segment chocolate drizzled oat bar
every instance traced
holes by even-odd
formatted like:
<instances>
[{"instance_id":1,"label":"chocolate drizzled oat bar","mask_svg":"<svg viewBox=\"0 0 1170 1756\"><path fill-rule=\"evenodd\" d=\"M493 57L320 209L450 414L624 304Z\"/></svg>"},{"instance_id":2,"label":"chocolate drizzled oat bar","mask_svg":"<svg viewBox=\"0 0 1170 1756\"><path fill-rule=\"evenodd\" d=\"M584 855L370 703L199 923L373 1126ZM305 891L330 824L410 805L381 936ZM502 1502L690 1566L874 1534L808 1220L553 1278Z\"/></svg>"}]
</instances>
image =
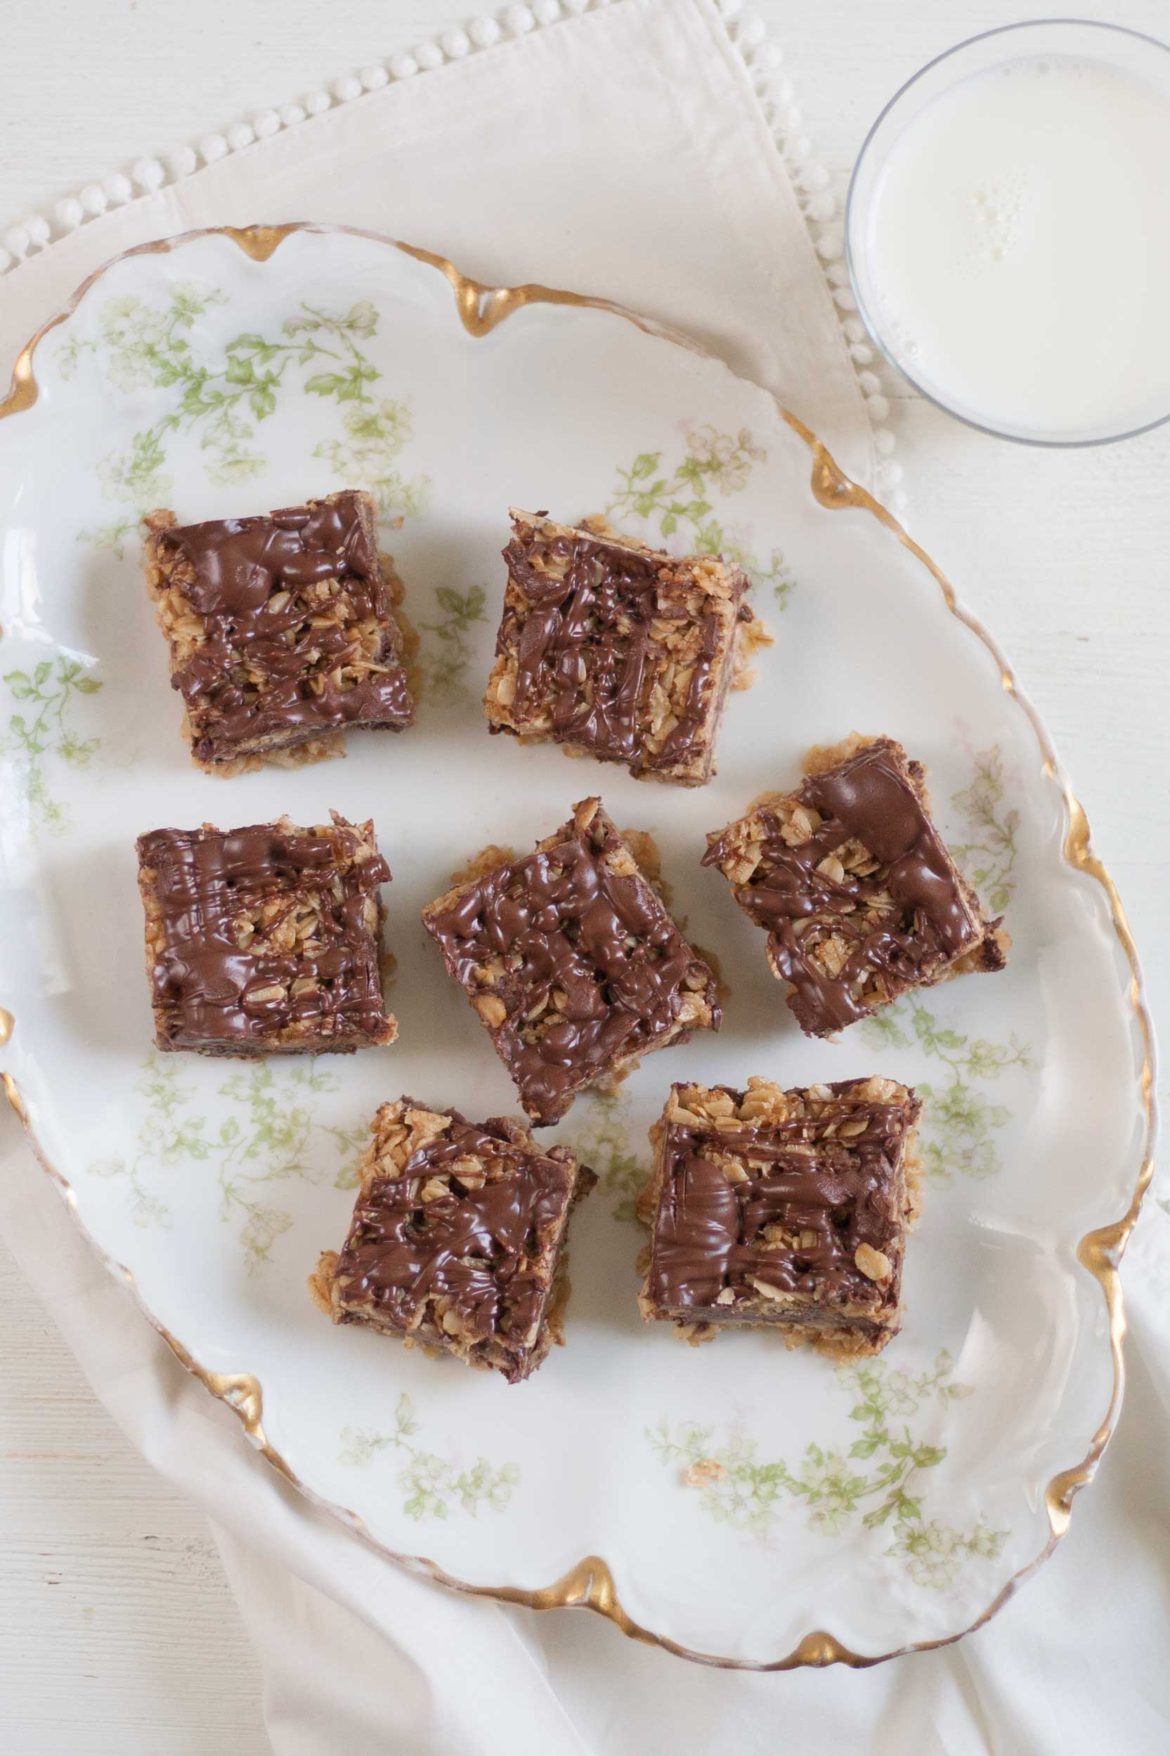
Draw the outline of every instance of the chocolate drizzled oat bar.
<instances>
[{"instance_id":1,"label":"chocolate drizzled oat bar","mask_svg":"<svg viewBox=\"0 0 1170 1756\"><path fill-rule=\"evenodd\" d=\"M791 985L787 1001L803 1031L814 1036L831 1035L908 991L971 970L995 971L1004 967L1008 940L997 919L989 921L942 843L930 819L922 769L892 738L866 739L856 734L838 747L809 753L807 777L793 794L766 794L744 817L712 836L703 863L719 867L743 910L768 933L767 956L775 977Z\"/></svg>"},{"instance_id":2,"label":"chocolate drizzled oat bar","mask_svg":"<svg viewBox=\"0 0 1170 1756\"><path fill-rule=\"evenodd\" d=\"M397 1022L385 1012L381 984L381 884L390 881L390 869L378 854L372 822L353 825L333 812L331 824L299 829L286 819L225 832L206 823L197 830L159 829L138 837L139 885L146 915L146 959L158 1049L238 1056L342 1051L393 1042Z\"/></svg>"},{"instance_id":3,"label":"chocolate drizzled oat bar","mask_svg":"<svg viewBox=\"0 0 1170 1756\"><path fill-rule=\"evenodd\" d=\"M569 1291L565 1242L570 1210L596 1179L565 1147L538 1148L529 1129L511 1117L470 1124L455 1110L433 1111L405 1097L378 1110L371 1143L360 1165L361 1184L349 1233L341 1252L324 1252L309 1286L317 1303L337 1324L360 1323L456 1355L471 1365L496 1369L512 1384L526 1378L541 1364L553 1342L562 1341L561 1322Z\"/></svg>"},{"instance_id":4,"label":"chocolate drizzled oat bar","mask_svg":"<svg viewBox=\"0 0 1170 1756\"><path fill-rule=\"evenodd\" d=\"M595 796L575 805L572 819L523 858L502 857L474 878L457 885L422 911L424 924L441 949L448 972L463 986L516 1084L524 1110L540 1126L559 1121L580 1089L608 1081L647 1052L687 1039L695 1028L718 1028L721 1018L715 975L684 938Z\"/></svg>"},{"instance_id":5,"label":"chocolate drizzled oat bar","mask_svg":"<svg viewBox=\"0 0 1170 1756\"><path fill-rule=\"evenodd\" d=\"M541 515L512 511L513 536L504 552L508 570L503 614L484 706L491 730L565 745L569 752L627 764L633 774L689 785L705 784L714 771L715 740L726 697L736 673L739 629L752 616L743 599L749 583L745 573L716 556L674 557L613 533L599 519L575 527L558 524Z\"/></svg>"},{"instance_id":6,"label":"chocolate drizzled oat bar","mask_svg":"<svg viewBox=\"0 0 1170 1756\"><path fill-rule=\"evenodd\" d=\"M913 1141L920 1105L912 1091L888 1079L872 1078L786 1091L764 1079L750 1079L746 1091L676 1083L653 1135L657 1166L644 1203L652 1234L640 1304L644 1318L674 1320L693 1339L705 1339L714 1324L779 1328L791 1346L808 1340L824 1352L876 1354L897 1332L905 1234L915 1212Z\"/></svg>"},{"instance_id":7,"label":"chocolate drizzled oat bar","mask_svg":"<svg viewBox=\"0 0 1170 1756\"><path fill-rule=\"evenodd\" d=\"M402 636L393 611L402 591L391 560L377 550L373 501L365 493L348 491L265 515L180 526L166 509L147 514L146 581L170 649L172 685L185 699L184 729L196 764L210 772L228 774L268 761L303 762L342 752L345 728L403 729L413 722L414 708L402 663Z\"/></svg>"}]
</instances>

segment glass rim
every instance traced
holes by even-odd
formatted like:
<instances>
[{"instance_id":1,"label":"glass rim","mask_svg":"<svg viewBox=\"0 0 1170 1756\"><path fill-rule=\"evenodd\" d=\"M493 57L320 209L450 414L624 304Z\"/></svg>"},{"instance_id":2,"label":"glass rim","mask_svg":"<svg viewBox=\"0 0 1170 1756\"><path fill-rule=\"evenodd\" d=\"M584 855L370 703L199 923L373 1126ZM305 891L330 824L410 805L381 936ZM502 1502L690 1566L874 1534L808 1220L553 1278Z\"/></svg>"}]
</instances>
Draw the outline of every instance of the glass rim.
<instances>
[{"instance_id":1,"label":"glass rim","mask_svg":"<svg viewBox=\"0 0 1170 1756\"><path fill-rule=\"evenodd\" d=\"M862 294L852 242L852 225L859 174L881 126L909 92L935 68L979 44L1018 32L1060 27L1073 27L1129 38L1170 55L1170 43L1136 28L1091 18L1059 15L1020 20L981 31L965 38L925 62L897 88L878 113L865 135L850 174L843 219L845 263L851 291L868 335L885 359L923 400L973 430L1012 443L1054 450L1084 449L1122 442L1152 431L1170 422L1170 406L1164 413L1133 427L1092 436L1064 439L1008 431L964 413L919 382L883 336Z\"/></svg>"}]
</instances>

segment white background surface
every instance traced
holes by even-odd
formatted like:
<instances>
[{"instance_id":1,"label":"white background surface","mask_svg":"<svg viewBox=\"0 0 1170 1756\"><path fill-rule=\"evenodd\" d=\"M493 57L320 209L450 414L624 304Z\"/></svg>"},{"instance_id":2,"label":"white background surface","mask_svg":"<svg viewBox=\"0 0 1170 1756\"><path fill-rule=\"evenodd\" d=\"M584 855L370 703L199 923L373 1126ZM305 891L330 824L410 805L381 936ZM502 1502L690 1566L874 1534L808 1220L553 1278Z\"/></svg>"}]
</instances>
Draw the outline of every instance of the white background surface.
<instances>
[{"instance_id":1,"label":"white background surface","mask_svg":"<svg viewBox=\"0 0 1170 1756\"><path fill-rule=\"evenodd\" d=\"M203 1520L151 1474L95 1403L66 1350L7 1262L0 1263L0 1748L19 1756L82 1756L123 1736L124 1756L263 1756L257 1676ZM913 530L1000 639L1050 728L1088 811L1099 848L1118 881L1143 950L1156 1012L1170 976L1165 891L1170 845L1167 679L1170 641L1170 428L1119 448L1064 454L1031 452L969 433L912 399L894 420L913 505ZM411 0L235 0L40 0L36 6L4 9L5 100L0 118L0 229L145 152L165 151L267 104L277 104L467 18L465 6ZM921 62L960 37L1010 19L992 0L938 0L928 9L884 0L820 0L812 7L757 0L783 47L813 141L829 167L846 170L877 108ZM1170 35L1164 3L1103 6L1109 20ZM1093 1492L1079 1503L1067 1549L1094 1542ZM1126 1631L1122 1597L1112 1687L1124 1689ZM1107 1468L1124 1470L1125 1424ZM1002 1614L1028 1618L1027 1590Z\"/></svg>"}]
</instances>

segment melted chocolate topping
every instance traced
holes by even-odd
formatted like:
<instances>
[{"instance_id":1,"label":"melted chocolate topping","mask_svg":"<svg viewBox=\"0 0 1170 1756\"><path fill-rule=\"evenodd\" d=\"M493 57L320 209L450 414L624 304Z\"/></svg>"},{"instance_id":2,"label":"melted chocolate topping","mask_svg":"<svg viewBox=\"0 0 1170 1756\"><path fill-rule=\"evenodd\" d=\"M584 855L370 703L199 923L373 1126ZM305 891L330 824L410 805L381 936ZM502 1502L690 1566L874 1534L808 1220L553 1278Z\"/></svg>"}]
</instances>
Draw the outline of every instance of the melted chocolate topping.
<instances>
[{"instance_id":1,"label":"melted chocolate topping","mask_svg":"<svg viewBox=\"0 0 1170 1756\"><path fill-rule=\"evenodd\" d=\"M669 1122L663 1146L665 1169L652 1245L649 1288L653 1301L666 1311L715 1308L719 1292L728 1287L754 1299L753 1276L785 1293L805 1294L819 1305L864 1304L876 1311L896 1307L899 1295L903 1197L899 1169L906 1131L919 1106L848 1099L852 1081L829 1087L840 1100L826 1115L733 1133ZM861 1243L883 1252L895 1266L894 1275L880 1286L862 1273L853 1259ZM828 1126L843 1120L865 1122L864 1131L846 1140L828 1134ZM713 1155L742 1162L748 1179L731 1182ZM798 1243L767 1243L768 1227L779 1227Z\"/></svg>"},{"instance_id":2,"label":"melted chocolate topping","mask_svg":"<svg viewBox=\"0 0 1170 1756\"><path fill-rule=\"evenodd\" d=\"M162 531L155 537L165 568L168 554L186 558L194 580L170 579L204 623L201 643L171 679L189 707L195 758L205 762L231 760L242 748L273 737L283 746L355 723L400 729L413 721L414 710L399 656L397 628L363 495L347 491L330 499L261 516L208 522ZM356 626L372 619L381 627L381 642L371 668L356 636ZM307 589L336 579L338 591L323 601ZM341 667L355 665L355 680L342 680Z\"/></svg>"},{"instance_id":3,"label":"melted chocolate topping","mask_svg":"<svg viewBox=\"0 0 1170 1756\"><path fill-rule=\"evenodd\" d=\"M153 990L167 1047L263 1045L295 1022L313 1021L308 1043L366 1033L381 1041L385 1035L378 935L365 923L365 903L391 875L380 856L351 864L358 837L340 818L331 832L312 832L279 822L224 832L207 826L195 831L160 829L138 838L139 859L165 944L153 969ZM282 926L303 907L318 912L309 937L290 951L274 943ZM236 923L275 901L274 919L241 933Z\"/></svg>"},{"instance_id":4,"label":"melted chocolate topping","mask_svg":"<svg viewBox=\"0 0 1170 1756\"><path fill-rule=\"evenodd\" d=\"M514 654L517 672L512 714L521 732L527 719L550 714L554 740L582 746L600 758L628 763L636 770L670 770L707 752L729 678L734 624L711 599L697 618L686 607L689 581L672 579L686 565L633 549L578 528L517 524L515 534L503 553L523 608L507 603L496 652ZM698 619L702 633L684 703L670 702L679 719L660 749L651 752L645 741L652 722L651 697L670 655L650 626L667 620L688 629ZM737 573L736 611L747 584L746 576Z\"/></svg>"},{"instance_id":5,"label":"melted chocolate topping","mask_svg":"<svg viewBox=\"0 0 1170 1756\"><path fill-rule=\"evenodd\" d=\"M598 809L587 831L567 823L558 839L523 859L501 865L459 889L444 910L424 914L425 925L441 947L448 970L474 998L489 991L476 981L475 969L499 958L504 972L490 991L504 1003L506 1018L493 1032L494 1044L517 1085L525 1110L540 1124L550 1124L563 1115L576 1091L597 1081L619 1060L649 1048L675 1024L687 976L702 976L717 1028L720 1017L713 974L690 948L644 877L614 873L605 861L623 846L610 820ZM539 1035L532 1025L550 1007L551 1024Z\"/></svg>"},{"instance_id":6,"label":"melted chocolate topping","mask_svg":"<svg viewBox=\"0 0 1170 1756\"><path fill-rule=\"evenodd\" d=\"M335 1279L342 1288L342 1308L359 1316L364 1309L405 1331L427 1299L444 1298L461 1319L466 1338L472 1345L492 1341L510 1381L524 1376L528 1355L538 1339L551 1288L558 1244L578 1175L574 1159L558 1148L543 1156L533 1151L516 1124L495 1118L477 1127L452 1110L454 1125L448 1133L416 1149L399 1176L374 1178L358 1199L350 1232L336 1265ZM469 1159L486 1174L481 1186L462 1181L456 1165ZM446 1192L422 1202L421 1185L435 1175L447 1182ZM428 1316L413 1331L423 1337L435 1321Z\"/></svg>"},{"instance_id":7,"label":"melted chocolate topping","mask_svg":"<svg viewBox=\"0 0 1170 1756\"><path fill-rule=\"evenodd\" d=\"M866 981L880 971L894 992L931 978L960 955L980 944L990 929L974 916L963 885L922 804L899 754L887 739L869 746L837 767L807 779L794 797L816 809L824 819L805 842L791 847L782 839L779 818L765 810L760 813L768 829L761 859L748 883L735 886L736 897L751 917L768 931L770 956L777 974L794 986L788 1002L805 1032L829 1034L854 1022L872 1008L859 998ZM811 943L797 936L796 923L811 920L846 940L849 954L836 977L829 976L811 954ZM816 869L849 840L858 840L879 864L866 878L847 873L839 881ZM734 851L732 830L713 841L702 863L714 865Z\"/></svg>"}]
</instances>

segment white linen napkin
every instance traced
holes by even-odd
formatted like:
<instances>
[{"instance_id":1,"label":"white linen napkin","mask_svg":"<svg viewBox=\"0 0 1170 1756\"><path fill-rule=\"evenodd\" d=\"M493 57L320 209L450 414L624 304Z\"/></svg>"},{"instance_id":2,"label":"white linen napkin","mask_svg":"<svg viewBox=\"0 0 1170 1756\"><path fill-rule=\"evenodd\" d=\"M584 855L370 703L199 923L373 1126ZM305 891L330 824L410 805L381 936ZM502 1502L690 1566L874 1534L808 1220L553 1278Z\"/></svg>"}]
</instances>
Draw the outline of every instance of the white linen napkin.
<instances>
[{"instance_id":1,"label":"white linen napkin","mask_svg":"<svg viewBox=\"0 0 1170 1756\"><path fill-rule=\"evenodd\" d=\"M1170 1690L1152 1638L1137 1689L1123 1704L1076 1689L1086 1650L1108 1654L1123 1579L1127 1626L1166 1634L1168 1585L1165 1553L1170 1489L1140 1435L1168 1436L1170 1376L1139 1311L1132 1405L1103 1483L1077 1512L1072 1537L1025 1597L961 1647L862 1674L751 1676L698 1668L625 1640L598 1618L565 1612L544 1617L453 1594L398 1570L297 1494L243 1443L236 1419L185 1372L80 1239L56 1195L5 1115L0 1170L0 1232L63 1331L100 1398L152 1464L206 1507L265 1672L265 1718L277 1756L453 1756L623 1756L676 1749L683 1756L792 1749L922 1756L1113 1749L1140 1756L1170 1748ZM309 218L366 225L439 251L485 282L537 280L609 296L693 332L801 414L860 482L890 486L884 402L859 331L843 334L838 315L850 308L831 235L821 243L831 274L822 275L801 208L828 224L833 207L793 120L779 144L758 90L783 114L790 101L773 51L752 24L728 33L709 0L535 0L391 63L388 82L303 119L262 116L230 142L214 135L173 170L146 161L135 169L145 194L50 241L37 226L28 258L0 278L0 359L8 357L98 263L141 240L202 225ZM116 177L60 211L65 226L129 192Z\"/></svg>"},{"instance_id":2,"label":"white linen napkin","mask_svg":"<svg viewBox=\"0 0 1170 1756\"><path fill-rule=\"evenodd\" d=\"M607 297L688 331L722 353L736 369L782 394L789 407L811 421L845 470L870 486L879 467L871 418L884 419L885 405L871 372L859 381L837 313L853 308L840 266L822 274L800 203L828 217L833 205L804 139L785 125L786 82L753 28L729 37L711 0L566 1L560 22L538 30L528 5L509 6L504 28L480 20L472 32L503 39L483 52L408 56L426 68L272 134L273 111L243 131L263 136L232 152L226 136L212 135L175 161L176 180L126 206L90 219L0 278L0 340L9 354L102 262L138 242L202 226L311 219L369 227L436 251L479 280L505 284L532 280ZM166 176L164 165L145 160L135 167L142 185ZM81 201L57 204L66 221L85 215ZM852 338L864 370L871 354L855 327ZM450 51L471 47L471 37L446 34ZM108 197L95 184L83 192L92 208ZM555 18L561 0L544 0L535 13ZM840 252L833 232L822 247Z\"/></svg>"}]
</instances>

